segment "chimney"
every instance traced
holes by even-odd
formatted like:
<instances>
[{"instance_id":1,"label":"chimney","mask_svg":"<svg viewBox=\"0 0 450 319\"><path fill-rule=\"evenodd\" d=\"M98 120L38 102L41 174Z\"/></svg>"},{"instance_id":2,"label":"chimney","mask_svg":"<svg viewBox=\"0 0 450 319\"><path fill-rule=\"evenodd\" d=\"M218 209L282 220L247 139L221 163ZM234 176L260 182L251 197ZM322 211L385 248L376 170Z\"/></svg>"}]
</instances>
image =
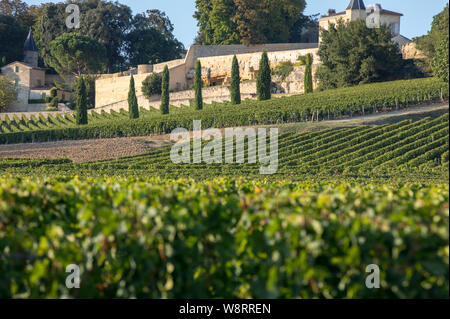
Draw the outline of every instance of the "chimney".
<instances>
[{"instance_id":1,"label":"chimney","mask_svg":"<svg viewBox=\"0 0 450 319\"><path fill-rule=\"evenodd\" d=\"M382 9L381 4L375 4L374 9L375 12L381 12Z\"/></svg>"},{"instance_id":2,"label":"chimney","mask_svg":"<svg viewBox=\"0 0 450 319\"><path fill-rule=\"evenodd\" d=\"M329 9L328 12L328 16L331 16L336 14L336 10L334 9Z\"/></svg>"}]
</instances>

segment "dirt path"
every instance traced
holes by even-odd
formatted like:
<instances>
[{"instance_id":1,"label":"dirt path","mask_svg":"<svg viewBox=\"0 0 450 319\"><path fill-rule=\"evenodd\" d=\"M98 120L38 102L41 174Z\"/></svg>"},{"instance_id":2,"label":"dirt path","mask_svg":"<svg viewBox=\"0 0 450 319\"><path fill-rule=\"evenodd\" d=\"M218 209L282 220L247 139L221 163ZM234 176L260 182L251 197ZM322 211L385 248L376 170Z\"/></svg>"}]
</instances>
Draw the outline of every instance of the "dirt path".
<instances>
[{"instance_id":1,"label":"dirt path","mask_svg":"<svg viewBox=\"0 0 450 319\"><path fill-rule=\"evenodd\" d=\"M75 162L85 162L110 159L142 154L166 145L170 144L170 136L165 135L161 136L121 138L80 140L71 140L52 142L25 144L0 145L0 158L68 158Z\"/></svg>"},{"instance_id":2,"label":"dirt path","mask_svg":"<svg viewBox=\"0 0 450 319\"><path fill-rule=\"evenodd\" d=\"M387 120L391 118L404 117L404 116L413 117L416 115L422 116L426 113L431 113L448 110L450 105L447 103L442 103L438 104L434 104L429 106L420 106L403 109L397 111L393 111L385 113L380 113L346 119L336 121L341 122L362 121L366 122L377 121L385 119Z\"/></svg>"},{"instance_id":3,"label":"dirt path","mask_svg":"<svg viewBox=\"0 0 450 319\"><path fill-rule=\"evenodd\" d=\"M170 134L156 136L81 140L69 140L53 142L25 144L0 145L0 158L68 158L75 162L86 162L132 156L142 154L170 144ZM436 117L448 112L449 107L448 103L427 106L415 107L392 112L370 115L348 119L329 121L323 121L316 123L293 123L280 125L281 132L292 130L298 132L335 127L348 127L356 125L363 125L367 124L376 125L394 123L408 118L419 119L427 116Z\"/></svg>"}]
</instances>

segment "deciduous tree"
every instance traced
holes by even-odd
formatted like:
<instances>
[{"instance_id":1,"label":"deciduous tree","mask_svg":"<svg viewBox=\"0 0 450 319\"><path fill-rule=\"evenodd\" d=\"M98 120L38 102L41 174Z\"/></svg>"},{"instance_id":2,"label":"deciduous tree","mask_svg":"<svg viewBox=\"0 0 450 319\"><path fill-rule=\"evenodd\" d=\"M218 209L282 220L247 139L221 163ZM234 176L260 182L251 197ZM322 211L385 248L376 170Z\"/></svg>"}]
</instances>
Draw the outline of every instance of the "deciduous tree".
<instances>
[{"instance_id":1,"label":"deciduous tree","mask_svg":"<svg viewBox=\"0 0 450 319\"><path fill-rule=\"evenodd\" d=\"M0 112L5 111L7 107L9 107L17 98L17 92L13 82L7 77L3 76L0 75Z\"/></svg>"},{"instance_id":2,"label":"deciduous tree","mask_svg":"<svg viewBox=\"0 0 450 319\"><path fill-rule=\"evenodd\" d=\"M322 64L318 69L316 76L320 81L320 88L324 89L355 85L363 83L392 80L402 77L404 63L398 45L391 41L392 35L389 29L385 25L378 29L367 27L364 19L346 24L342 21L335 25L331 25L330 30L321 30L321 43L319 49L319 54Z\"/></svg>"}]
</instances>

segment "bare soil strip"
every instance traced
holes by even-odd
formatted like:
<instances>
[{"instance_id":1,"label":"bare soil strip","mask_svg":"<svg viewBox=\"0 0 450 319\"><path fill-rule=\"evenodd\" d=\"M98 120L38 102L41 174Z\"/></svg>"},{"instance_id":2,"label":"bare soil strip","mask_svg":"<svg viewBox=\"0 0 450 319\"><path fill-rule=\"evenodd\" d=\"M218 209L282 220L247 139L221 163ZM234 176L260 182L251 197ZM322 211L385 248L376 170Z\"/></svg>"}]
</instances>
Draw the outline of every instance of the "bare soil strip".
<instances>
[{"instance_id":1,"label":"bare soil strip","mask_svg":"<svg viewBox=\"0 0 450 319\"><path fill-rule=\"evenodd\" d=\"M0 145L0 158L32 158L36 159L53 158L67 158L75 162L86 162L124 157L137 155L149 152L165 145L170 145L170 135L162 135L164 136L141 137L119 138L82 140L68 140L62 141L27 144L22 144Z\"/></svg>"}]
</instances>

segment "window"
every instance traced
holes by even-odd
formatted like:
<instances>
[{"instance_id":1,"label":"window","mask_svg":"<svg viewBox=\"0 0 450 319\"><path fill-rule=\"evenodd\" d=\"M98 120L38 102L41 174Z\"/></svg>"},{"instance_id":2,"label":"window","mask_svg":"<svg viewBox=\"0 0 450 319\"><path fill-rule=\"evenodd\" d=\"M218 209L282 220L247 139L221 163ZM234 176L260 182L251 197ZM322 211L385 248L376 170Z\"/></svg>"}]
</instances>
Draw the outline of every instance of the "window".
<instances>
[{"instance_id":1,"label":"window","mask_svg":"<svg viewBox=\"0 0 450 319\"><path fill-rule=\"evenodd\" d=\"M400 25L397 23L392 24L390 25L391 33L395 35L398 35L399 33Z\"/></svg>"},{"instance_id":2,"label":"window","mask_svg":"<svg viewBox=\"0 0 450 319\"><path fill-rule=\"evenodd\" d=\"M19 81L20 80L16 79L14 81L16 89L18 87Z\"/></svg>"},{"instance_id":3,"label":"window","mask_svg":"<svg viewBox=\"0 0 450 319\"><path fill-rule=\"evenodd\" d=\"M41 99L45 99L46 98L46 94L44 91L41 96Z\"/></svg>"},{"instance_id":4,"label":"window","mask_svg":"<svg viewBox=\"0 0 450 319\"><path fill-rule=\"evenodd\" d=\"M17 66L15 66L15 72L18 73L19 71L19 67Z\"/></svg>"}]
</instances>

